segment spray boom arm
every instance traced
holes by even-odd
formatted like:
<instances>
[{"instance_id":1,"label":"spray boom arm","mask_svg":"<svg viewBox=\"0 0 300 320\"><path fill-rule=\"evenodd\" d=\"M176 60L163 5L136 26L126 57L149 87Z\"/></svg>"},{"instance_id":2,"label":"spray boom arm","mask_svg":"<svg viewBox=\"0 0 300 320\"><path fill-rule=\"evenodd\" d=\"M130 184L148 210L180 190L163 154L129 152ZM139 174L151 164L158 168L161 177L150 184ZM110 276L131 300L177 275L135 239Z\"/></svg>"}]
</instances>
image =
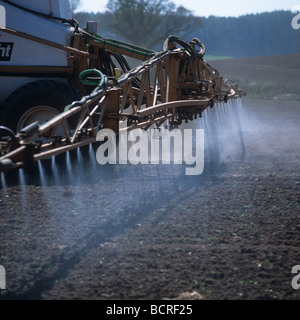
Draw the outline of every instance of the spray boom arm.
<instances>
[{"instance_id":1,"label":"spray boom arm","mask_svg":"<svg viewBox=\"0 0 300 320\"><path fill-rule=\"evenodd\" d=\"M205 48L201 41L195 38L189 44L174 36L170 36L165 40L162 52L156 52L119 41L103 38L97 34L79 30L75 36L76 50L65 46L60 49L69 51L70 59L76 60L79 73L78 81L80 86L86 88L91 88L89 93L66 107L65 111L46 122L42 124L35 122L24 128L15 135L5 127L0 127L0 171L7 171L14 168L29 166L35 161L47 158L95 142L97 133L102 128L109 128L118 134L120 130L131 130L136 128L149 129L152 125L159 127L166 123L176 126L200 117L206 108L213 107L215 103L241 97L244 93L235 85L230 84L219 75L218 71L212 68L203 58L205 54ZM132 70L123 56L134 58L143 61ZM2 27L1 31L13 32ZM41 39L30 38L38 43ZM83 54L85 45L87 54ZM18 34L22 37L27 35Z\"/></svg>"}]
</instances>

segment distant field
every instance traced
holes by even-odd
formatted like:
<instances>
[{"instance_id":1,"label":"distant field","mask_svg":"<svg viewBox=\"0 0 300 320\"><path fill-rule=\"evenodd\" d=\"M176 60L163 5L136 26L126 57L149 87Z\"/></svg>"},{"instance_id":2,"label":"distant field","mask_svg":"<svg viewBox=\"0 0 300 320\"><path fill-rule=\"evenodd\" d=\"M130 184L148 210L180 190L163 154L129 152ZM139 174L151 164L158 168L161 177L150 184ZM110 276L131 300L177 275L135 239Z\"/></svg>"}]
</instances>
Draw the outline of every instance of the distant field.
<instances>
[{"instance_id":1,"label":"distant field","mask_svg":"<svg viewBox=\"0 0 300 320\"><path fill-rule=\"evenodd\" d=\"M209 55L205 55L205 60L208 62L212 61L221 60L233 59L233 57L227 56L219 56Z\"/></svg>"},{"instance_id":2,"label":"distant field","mask_svg":"<svg viewBox=\"0 0 300 320\"><path fill-rule=\"evenodd\" d=\"M300 100L300 54L295 54L289 55L270 56L229 59L209 60L209 55L206 59L212 66L218 70L221 75L239 83L242 87L248 91L250 95L247 95L251 98L270 98L283 99Z\"/></svg>"},{"instance_id":3,"label":"distant field","mask_svg":"<svg viewBox=\"0 0 300 320\"><path fill-rule=\"evenodd\" d=\"M234 77L258 81L266 81L279 82L286 81L292 83L296 83L300 84L300 54L296 54L294 55L282 55L276 56L254 57L248 58L226 59L214 60L214 67L219 70L220 73ZM209 60L209 56L205 59Z\"/></svg>"}]
</instances>

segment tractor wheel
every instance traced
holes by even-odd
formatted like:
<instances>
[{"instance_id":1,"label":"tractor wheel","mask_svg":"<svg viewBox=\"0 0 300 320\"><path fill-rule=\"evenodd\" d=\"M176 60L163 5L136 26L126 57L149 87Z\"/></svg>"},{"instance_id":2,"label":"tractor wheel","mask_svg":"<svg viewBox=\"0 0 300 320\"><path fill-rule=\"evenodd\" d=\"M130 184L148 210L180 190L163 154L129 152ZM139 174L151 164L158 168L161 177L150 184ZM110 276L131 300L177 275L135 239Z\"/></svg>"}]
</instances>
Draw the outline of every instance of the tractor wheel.
<instances>
[{"instance_id":1,"label":"tractor wheel","mask_svg":"<svg viewBox=\"0 0 300 320\"><path fill-rule=\"evenodd\" d=\"M36 121L37 121L41 124L49 120L56 115L64 111L65 106L74 101L82 99L80 93L63 82L51 80L41 80L29 83L19 88L10 95L4 102L1 108L1 123L16 132L18 132L23 128Z\"/></svg>"}]
</instances>

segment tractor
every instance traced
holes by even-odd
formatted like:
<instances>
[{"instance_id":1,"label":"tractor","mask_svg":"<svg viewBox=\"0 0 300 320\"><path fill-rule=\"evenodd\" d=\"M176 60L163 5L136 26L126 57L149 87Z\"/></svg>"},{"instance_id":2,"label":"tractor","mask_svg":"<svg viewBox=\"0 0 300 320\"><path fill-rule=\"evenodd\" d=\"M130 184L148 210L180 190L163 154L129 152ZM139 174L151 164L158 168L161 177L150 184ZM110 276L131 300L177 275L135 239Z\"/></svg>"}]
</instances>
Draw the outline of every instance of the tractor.
<instances>
[{"instance_id":1,"label":"tractor","mask_svg":"<svg viewBox=\"0 0 300 320\"><path fill-rule=\"evenodd\" d=\"M201 117L204 110L208 107L212 108L216 103L241 98L245 93L238 85L222 77L204 58L206 50L204 44L196 37L187 42L173 35L166 38L160 51L155 51L122 41L103 37L97 33L97 22L88 21L83 30L72 16L68 0L30 0L0 0L0 166L0 170L5 172L15 168L29 167L36 161L52 157L64 152L96 142L99 129L107 128L118 134L123 130L129 131L138 128L145 130L167 126L177 126ZM134 67L129 65L134 62Z\"/></svg>"}]
</instances>

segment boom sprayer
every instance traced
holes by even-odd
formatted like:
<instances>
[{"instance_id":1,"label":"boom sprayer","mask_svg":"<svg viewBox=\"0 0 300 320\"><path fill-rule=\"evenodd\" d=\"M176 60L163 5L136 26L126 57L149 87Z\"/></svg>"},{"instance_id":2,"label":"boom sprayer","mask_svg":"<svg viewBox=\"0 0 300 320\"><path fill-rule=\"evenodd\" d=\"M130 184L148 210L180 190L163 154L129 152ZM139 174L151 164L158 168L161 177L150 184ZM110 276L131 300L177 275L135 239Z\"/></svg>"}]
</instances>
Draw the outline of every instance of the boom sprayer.
<instances>
[{"instance_id":1,"label":"boom sprayer","mask_svg":"<svg viewBox=\"0 0 300 320\"><path fill-rule=\"evenodd\" d=\"M97 131L104 128L110 129L117 134L122 130L130 130L138 128L146 130L153 126L159 128L164 125L177 126L200 117L206 108L212 108L216 103L241 98L245 93L235 84L226 80L204 60L205 46L199 39L195 38L188 43L172 35L165 40L162 51L157 52L116 40L104 38L95 32L95 23L89 22L85 30L81 30L74 20L68 20L72 27L72 45L63 44L3 26L0 27L2 39L7 36L12 44L17 39L43 46L65 54L67 58L67 66L30 66L1 65L0 76L26 73L36 77L41 74L51 75L52 79L33 81L24 85L28 88L36 86L40 92L45 87L54 87L56 91L48 97L49 101L62 93L58 92L62 86L57 84L52 78L58 74L63 74L69 85L76 89L77 96L73 92L67 104L60 110L59 103L50 105L39 101L34 101L35 97L30 98L24 89L12 95L14 99L17 95L21 105L26 106L32 100L32 105L21 112L12 110L14 101L11 97L6 99L5 106L1 107L4 116L0 130L0 171L8 171L12 169L30 166L36 161L48 158L96 142ZM20 118L17 125L10 121L15 113ZM136 66L131 68L128 61L134 62ZM12 50L17 50L16 44Z\"/></svg>"}]
</instances>

